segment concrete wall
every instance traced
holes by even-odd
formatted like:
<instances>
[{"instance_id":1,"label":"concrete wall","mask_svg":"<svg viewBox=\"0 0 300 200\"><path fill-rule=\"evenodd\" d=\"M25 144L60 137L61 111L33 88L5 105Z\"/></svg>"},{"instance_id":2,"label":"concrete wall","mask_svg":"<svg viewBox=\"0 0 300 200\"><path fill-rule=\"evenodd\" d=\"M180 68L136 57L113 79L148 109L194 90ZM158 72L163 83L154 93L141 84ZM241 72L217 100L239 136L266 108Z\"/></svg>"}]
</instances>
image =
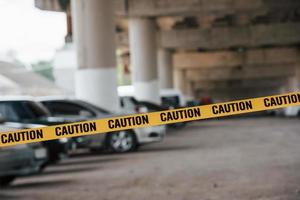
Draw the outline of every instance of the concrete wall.
<instances>
[{"instance_id":1,"label":"concrete wall","mask_svg":"<svg viewBox=\"0 0 300 200\"><path fill-rule=\"evenodd\" d=\"M250 26L228 27L217 27L209 29L192 29L176 30L164 31L160 33L160 46L167 48L195 49L199 48L212 50L229 48L238 47L254 47L276 45L287 45L296 43L300 43L300 23L279 23L277 24L260 25Z\"/></svg>"}]
</instances>

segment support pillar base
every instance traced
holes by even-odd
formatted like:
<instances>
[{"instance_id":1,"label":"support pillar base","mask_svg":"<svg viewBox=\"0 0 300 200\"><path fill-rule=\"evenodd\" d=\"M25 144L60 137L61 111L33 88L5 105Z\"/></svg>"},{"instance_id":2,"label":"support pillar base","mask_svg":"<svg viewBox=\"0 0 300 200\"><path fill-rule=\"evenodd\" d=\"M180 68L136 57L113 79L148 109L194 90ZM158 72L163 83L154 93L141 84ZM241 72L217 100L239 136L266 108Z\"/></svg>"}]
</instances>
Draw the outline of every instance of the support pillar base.
<instances>
[{"instance_id":1,"label":"support pillar base","mask_svg":"<svg viewBox=\"0 0 300 200\"><path fill-rule=\"evenodd\" d=\"M85 100L107 110L115 112L119 110L119 99L116 88L117 88L117 72L115 68L97 68L93 69L81 69L76 72L76 97L80 99Z\"/></svg>"}]
</instances>

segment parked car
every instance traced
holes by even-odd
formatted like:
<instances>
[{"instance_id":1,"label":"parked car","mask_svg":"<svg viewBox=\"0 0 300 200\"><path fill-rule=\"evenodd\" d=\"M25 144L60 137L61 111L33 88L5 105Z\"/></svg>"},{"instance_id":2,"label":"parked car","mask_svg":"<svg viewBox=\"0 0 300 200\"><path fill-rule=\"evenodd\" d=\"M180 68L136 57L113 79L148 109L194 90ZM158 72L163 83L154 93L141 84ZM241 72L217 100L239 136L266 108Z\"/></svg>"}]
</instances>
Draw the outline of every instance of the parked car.
<instances>
[{"instance_id":1,"label":"parked car","mask_svg":"<svg viewBox=\"0 0 300 200\"><path fill-rule=\"evenodd\" d=\"M175 89L161 89L160 91L160 95L162 103L162 105L169 107L171 106L171 107L175 108L186 107L186 99L182 93L179 90Z\"/></svg>"},{"instance_id":2,"label":"parked car","mask_svg":"<svg viewBox=\"0 0 300 200\"><path fill-rule=\"evenodd\" d=\"M186 102L185 97L178 89L174 89L170 88L172 89L160 89L159 93L161 101L161 105L164 107L168 107L177 108L184 107L186 106ZM134 97L134 89L132 85L128 85L124 86L119 86L118 89L118 93L120 97Z\"/></svg>"},{"instance_id":3,"label":"parked car","mask_svg":"<svg viewBox=\"0 0 300 200\"><path fill-rule=\"evenodd\" d=\"M41 104L32 100L31 98L27 97L8 97L0 99L0 113L7 121L7 123L10 123L10 126L16 128L30 128L43 126L50 125L55 125L59 124L68 123L69 121L63 118L59 118L51 117L49 113L45 107ZM69 144L68 139L64 138L63 139L47 141L43 142L43 145L47 148L49 156L49 163L54 163L58 161L63 157L67 155L69 148Z\"/></svg>"},{"instance_id":4,"label":"parked car","mask_svg":"<svg viewBox=\"0 0 300 200\"><path fill-rule=\"evenodd\" d=\"M284 116L289 117L300 117L300 106L290 106L292 107L287 107L282 109L282 112Z\"/></svg>"},{"instance_id":5,"label":"parked car","mask_svg":"<svg viewBox=\"0 0 300 200\"><path fill-rule=\"evenodd\" d=\"M40 172L44 165L48 161L47 153L47 149L40 143L30 143L32 144L21 145L17 145L9 147L0 147L0 187L7 186L16 178L20 176L28 175ZM6 126L3 122L0 126L0 133L7 132L15 130Z\"/></svg>"},{"instance_id":6,"label":"parked car","mask_svg":"<svg viewBox=\"0 0 300 200\"><path fill-rule=\"evenodd\" d=\"M120 101L121 107L124 113L125 112L131 114L135 112L151 112L167 110L176 108L173 106L178 106L178 104L168 104L165 100L165 104L161 105L156 104L151 102L145 101L140 101L136 100L133 96L126 96L124 93L124 96L120 96ZM174 128L180 128L184 127L187 123L188 122L178 122L176 123L168 124L167 127ZM169 101L171 98L172 97L168 97Z\"/></svg>"},{"instance_id":7,"label":"parked car","mask_svg":"<svg viewBox=\"0 0 300 200\"><path fill-rule=\"evenodd\" d=\"M161 141L164 137L166 133L165 126L154 126L156 127L140 128L131 130L127 130L107 133L108 134L100 134L89 136L88 135L89 141L85 143L85 147L87 147L93 151L103 149L109 149L114 152L126 152L135 150L141 145ZM56 117L69 115L70 116L78 116L81 120L86 119L96 119L112 117L112 116L136 113L137 112L123 113L113 114L106 110L87 102L81 100L64 98L50 98L46 98L40 99L40 102L51 112L52 116Z\"/></svg>"}]
</instances>

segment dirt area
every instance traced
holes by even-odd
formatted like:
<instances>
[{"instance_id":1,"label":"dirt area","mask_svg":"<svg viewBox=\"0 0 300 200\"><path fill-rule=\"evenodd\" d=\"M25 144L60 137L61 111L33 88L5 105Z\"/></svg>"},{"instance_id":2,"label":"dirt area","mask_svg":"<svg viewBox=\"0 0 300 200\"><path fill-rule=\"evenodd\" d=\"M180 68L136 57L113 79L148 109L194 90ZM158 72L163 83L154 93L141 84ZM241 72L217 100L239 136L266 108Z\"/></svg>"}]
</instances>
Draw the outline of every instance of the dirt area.
<instances>
[{"instance_id":1,"label":"dirt area","mask_svg":"<svg viewBox=\"0 0 300 200\"><path fill-rule=\"evenodd\" d=\"M195 122L183 129L169 132L164 142L142 147L138 152L120 155L80 153L54 166L48 168L43 174L19 179L10 187L0 191L0 200L16 199L37 200L110 200L116 199L127 200L156 199L189 200L300 200L300 119L260 118L245 118L243 119L233 119L202 121Z\"/></svg>"}]
</instances>

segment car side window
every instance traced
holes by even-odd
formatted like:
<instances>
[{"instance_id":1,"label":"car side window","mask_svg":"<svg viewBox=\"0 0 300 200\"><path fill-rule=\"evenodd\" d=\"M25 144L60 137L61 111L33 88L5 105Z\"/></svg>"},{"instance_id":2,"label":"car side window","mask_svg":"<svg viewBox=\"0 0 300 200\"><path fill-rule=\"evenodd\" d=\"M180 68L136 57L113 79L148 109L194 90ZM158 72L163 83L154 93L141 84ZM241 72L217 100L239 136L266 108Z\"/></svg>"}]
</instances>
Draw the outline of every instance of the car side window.
<instances>
[{"instance_id":1,"label":"car side window","mask_svg":"<svg viewBox=\"0 0 300 200\"><path fill-rule=\"evenodd\" d=\"M11 121L17 121L19 120L18 116L13 107L11 103L7 102L0 102L0 115L6 119L4 120Z\"/></svg>"},{"instance_id":2,"label":"car side window","mask_svg":"<svg viewBox=\"0 0 300 200\"><path fill-rule=\"evenodd\" d=\"M57 116L70 115L78 116L82 115L89 116L95 116L95 113L88 109L82 106L76 104L63 102L47 102L43 104L46 106L53 116Z\"/></svg>"}]
</instances>

